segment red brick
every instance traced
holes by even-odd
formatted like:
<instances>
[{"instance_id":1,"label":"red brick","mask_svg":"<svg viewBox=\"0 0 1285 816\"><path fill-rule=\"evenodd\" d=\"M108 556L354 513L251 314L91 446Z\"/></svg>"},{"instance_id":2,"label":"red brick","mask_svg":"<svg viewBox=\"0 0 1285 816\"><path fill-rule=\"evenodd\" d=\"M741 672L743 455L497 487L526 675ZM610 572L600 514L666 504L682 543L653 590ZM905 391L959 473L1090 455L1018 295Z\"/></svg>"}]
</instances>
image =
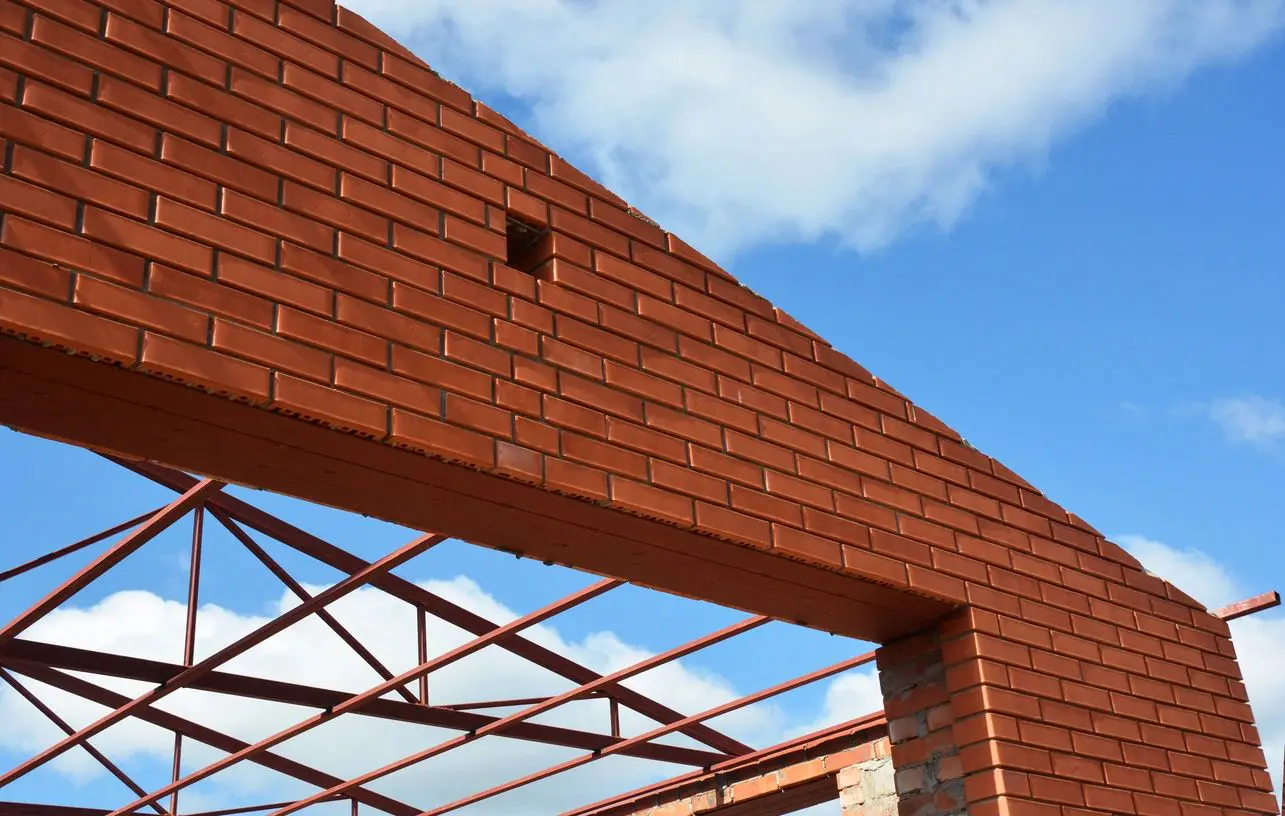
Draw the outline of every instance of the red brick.
<instances>
[{"instance_id":1,"label":"red brick","mask_svg":"<svg viewBox=\"0 0 1285 816\"><path fill-rule=\"evenodd\" d=\"M238 14L234 20L232 33L238 37L252 42L266 50L309 67L313 70L330 77L338 77L338 57L319 48L293 35L278 27L244 14ZM287 63L286 71L296 67Z\"/></svg>"},{"instance_id":2,"label":"red brick","mask_svg":"<svg viewBox=\"0 0 1285 816\"><path fill-rule=\"evenodd\" d=\"M135 327L77 311L67 306L5 289L0 289L0 329L69 350L127 364L135 362L138 345L138 331Z\"/></svg>"},{"instance_id":3,"label":"red brick","mask_svg":"<svg viewBox=\"0 0 1285 816\"><path fill-rule=\"evenodd\" d=\"M683 526L690 526L694 524L694 503L692 499L678 495L644 484L613 475L610 479L610 497L612 502L630 511Z\"/></svg>"},{"instance_id":4,"label":"red brick","mask_svg":"<svg viewBox=\"0 0 1285 816\"><path fill-rule=\"evenodd\" d=\"M86 32L82 32L37 14L32 30L31 38L33 42L116 76L123 78L155 92L159 91L161 79L161 65L123 50L110 43Z\"/></svg>"},{"instance_id":5,"label":"red brick","mask_svg":"<svg viewBox=\"0 0 1285 816\"><path fill-rule=\"evenodd\" d=\"M843 566L843 546L838 542L809 534L788 526L773 524L773 550L784 553L788 556L830 566Z\"/></svg>"},{"instance_id":6,"label":"red brick","mask_svg":"<svg viewBox=\"0 0 1285 816\"><path fill-rule=\"evenodd\" d=\"M196 111L206 110L219 112L221 121L273 140L279 136L283 121L280 115L228 93L178 73L170 73L168 83L168 97Z\"/></svg>"},{"instance_id":7,"label":"red brick","mask_svg":"<svg viewBox=\"0 0 1285 816\"><path fill-rule=\"evenodd\" d=\"M483 282L488 279L488 267L486 259L480 255L447 243L426 233L411 229L401 224L393 224L393 248L430 263L459 273Z\"/></svg>"},{"instance_id":8,"label":"red brick","mask_svg":"<svg viewBox=\"0 0 1285 816\"><path fill-rule=\"evenodd\" d=\"M770 523L721 507L697 501L695 515L696 528L702 532L738 542L746 542L763 549L769 548L771 541L771 527Z\"/></svg>"},{"instance_id":9,"label":"red brick","mask_svg":"<svg viewBox=\"0 0 1285 816\"><path fill-rule=\"evenodd\" d=\"M28 82L24 92L24 106L29 110L76 127L92 135L107 139L137 151L150 154L155 146L156 130L139 121L123 116L108 109L37 83Z\"/></svg>"},{"instance_id":10,"label":"red brick","mask_svg":"<svg viewBox=\"0 0 1285 816\"><path fill-rule=\"evenodd\" d=\"M86 140L84 135L46 120L42 117L8 104L2 104L0 108L0 136L18 143L29 145L45 152L78 162L83 159L86 147Z\"/></svg>"},{"instance_id":11,"label":"red brick","mask_svg":"<svg viewBox=\"0 0 1285 816\"><path fill-rule=\"evenodd\" d=\"M392 346L391 368L393 372L432 385L489 402L493 395L493 376L457 364L398 345Z\"/></svg>"},{"instance_id":12,"label":"red brick","mask_svg":"<svg viewBox=\"0 0 1285 816\"><path fill-rule=\"evenodd\" d=\"M416 172L396 164L392 170L392 189L478 223L483 223L485 219L485 202L478 198L463 192L459 192L423 174L424 168L419 168L420 172Z\"/></svg>"},{"instance_id":13,"label":"red brick","mask_svg":"<svg viewBox=\"0 0 1285 816\"><path fill-rule=\"evenodd\" d=\"M268 398L270 373L268 369L221 354L203 347L185 343L145 332L138 369L217 393L254 403L264 403Z\"/></svg>"},{"instance_id":14,"label":"red brick","mask_svg":"<svg viewBox=\"0 0 1285 816\"><path fill-rule=\"evenodd\" d=\"M30 78L37 78L80 96L88 97L92 88L93 72L89 69L39 46L16 37L0 35L0 65L5 65ZM48 20L41 21L49 25ZM25 29L25 21L21 24Z\"/></svg>"},{"instance_id":15,"label":"red brick","mask_svg":"<svg viewBox=\"0 0 1285 816\"><path fill-rule=\"evenodd\" d=\"M424 452L449 460L458 461L478 467L489 468L495 466L495 451L496 441L491 437L399 409L391 411L391 432L388 439L394 445Z\"/></svg>"},{"instance_id":16,"label":"red brick","mask_svg":"<svg viewBox=\"0 0 1285 816\"><path fill-rule=\"evenodd\" d=\"M205 343L209 329L209 319L207 315L159 298L84 276L79 276L76 281L72 301L78 308L131 324L194 343Z\"/></svg>"},{"instance_id":17,"label":"red brick","mask_svg":"<svg viewBox=\"0 0 1285 816\"><path fill-rule=\"evenodd\" d=\"M324 22L288 7L282 6L278 12L279 25L284 29L338 54L351 62L374 68L377 64L377 49L328 24L334 9L329 3L310 2L301 6L317 9L317 15L325 20Z\"/></svg>"}]
</instances>

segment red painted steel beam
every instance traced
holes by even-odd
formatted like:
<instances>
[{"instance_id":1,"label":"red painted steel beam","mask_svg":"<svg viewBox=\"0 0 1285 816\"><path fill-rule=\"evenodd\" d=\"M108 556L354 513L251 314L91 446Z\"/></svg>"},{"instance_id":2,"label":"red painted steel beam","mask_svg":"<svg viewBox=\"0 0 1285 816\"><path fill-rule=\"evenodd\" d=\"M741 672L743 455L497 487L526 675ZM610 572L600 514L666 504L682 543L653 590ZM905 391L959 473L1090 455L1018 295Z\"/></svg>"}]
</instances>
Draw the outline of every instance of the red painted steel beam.
<instances>
[{"instance_id":1,"label":"red painted steel beam","mask_svg":"<svg viewBox=\"0 0 1285 816\"><path fill-rule=\"evenodd\" d=\"M574 606L622 585L622 581L611 579L601 581L535 612L529 614L414 668L393 679L379 684L332 707L200 769L177 781L163 787L145 797L113 811L109 816L121 816L177 790L200 781L236 763L288 740L346 713L359 710L370 701L425 674L441 668L506 638L523 629L544 621ZM347 782L324 791L324 798L364 783L361 779ZM321 801L322 795L311 797L313 803ZM316 598L322 598L332 590L328 590Z\"/></svg>"},{"instance_id":2,"label":"red painted steel beam","mask_svg":"<svg viewBox=\"0 0 1285 816\"><path fill-rule=\"evenodd\" d=\"M219 665L243 653L308 616L318 609L358 589L372 577L401 565L443 540L440 536L425 534L376 562L340 581L309 601L291 609L179 674L168 684L149 691L107 714L0 776L0 787L12 782L129 716L152 705L192 681L207 674ZM168 508L138 530L142 531L171 512ZM197 493L198 497L211 488L206 487L200 491L194 487L184 497Z\"/></svg>"},{"instance_id":3,"label":"red painted steel beam","mask_svg":"<svg viewBox=\"0 0 1285 816\"><path fill-rule=\"evenodd\" d=\"M352 554L232 496L221 494L209 503L242 524L338 570L347 573L366 567L367 562ZM397 576L385 575L371 581L371 585L377 587L402 600L478 637L493 631L498 626L479 615ZM519 636L503 640L501 647L576 684L590 683L602 677L599 673L549 649ZM683 718L682 714L640 693L622 686L609 686L602 692L647 718L664 724ZM185 490L195 480L190 475L156 464L137 462L106 456L110 461L175 491ZM729 756L752 753L754 749L708 726L700 725L685 729L681 733Z\"/></svg>"},{"instance_id":4,"label":"red painted steel beam","mask_svg":"<svg viewBox=\"0 0 1285 816\"><path fill-rule=\"evenodd\" d=\"M542 702L501 718L485 727L431 747L357 777L344 784L300 800L288 807L274 812L271 816L283 816L317 803L325 796L343 793L348 785L366 784L417 764L493 733L499 733L507 727L539 715L567 702L584 696L603 687L617 683L768 623L770 618L755 616L642 661L592 682L549 698ZM672 725L672 730L678 730L688 723L683 720ZM135 805L145 803L140 800Z\"/></svg>"},{"instance_id":5,"label":"red painted steel beam","mask_svg":"<svg viewBox=\"0 0 1285 816\"><path fill-rule=\"evenodd\" d=\"M0 801L0 815L5 816L104 816L108 813L107 809L86 807L53 805L36 803L10 802ZM267 804L189 813L182 816L237 816L270 810L284 803Z\"/></svg>"},{"instance_id":6,"label":"red painted steel beam","mask_svg":"<svg viewBox=\"0 0 1285 816\"><path fill-rule=\"evenodd\" d=\"M436 808L424 811L418 816L439 816L585 765L616 753L622 748L645 743L669 735L689 722L698 722L715 718L823 679L875 661L875 653L871 652L739 698L690 716L685 721L664 725L625 740L610 748L577 757ZM271 816L284 816L298 808L288 807L274 812Z\"/></svg>"},{"instance_id":7,"label":"red painted steel beam","mask_svg":"<svg viewBox=\"0 0 1285 816\"><path fill-rule=\"evenodd\" d=\"M1281 597L1279 592L1272 591L1225 606L1213 611L1211 614L1227 622L1273 608L1281 606Z\"/></svg>"},{"instance_id":8,"label":"red painted steel beam","mask_svg":"<svg viewBox=\"0 0 1285 816\"><path fill-rule=\"evenodd\" d=\"M313 598L282 566L273 559L238 525L220 510L212 509L211 513L229 533L272 573L302 602L308 602ZM326 609L317 609L317 616L347 645L360 657L384 680L392 678L393 674L373 653L344 627ZM395 690L409 703L417 702L415 696L403 686Z\"/></svg>"},{"instance_id":9,"label":"red painted steel beam","mask_svg":"<svg viewBox=\"0 0 1285 816\"><path fill-rule=\"evenodd\" d=\"M75 734L75 729L34 693L5 670L0 667L0 677L21 696L26 700L51 722L67 735ZM94 758L106 770L137 795L144 793L141 787L126 773L86 740L81 747ZM176 811L172 806L168 810L154 802L151 808L160 814L171 814Z\"/></svg>"},{"instance_id":10,"label":"red painted steel beam","mask_svg":"<svg viewBox=\"0 0 1285 816\"><path fill-rule=\"evenodd\" d=\"M0 649L0 663L30 676L35 669L49 667L156 684L167 683L184 670L181 665L19 639ZM324 710L333 708L351 697L353 693L215 671L189 684L191 689ZM466 732L487 726L499 718L443 706L425 706L377 697L353 713L362 716ZM617 741L606 735L538 723L523 723L504 730L503 737L584 750L601 750ZM623 753L639 758L704 768L726 759L725 755L701 749L664 745L647 745L630 749Z\"/></svg>"},{"instance_id":11,"label":"red painted steel beam","mask_svg":"<svg viewBox=\"0 0 1285 816\"><path fill-rule=\"evenodd\" d=\"M14 670L37 681L107 707L114 708L128 703L130 698L85 680L48 667L36 665L15 665ZM213 729L150 707L136 714L136 718L228 753L243 749L247 743ZM328 787L343 780L298 762L270 752L263 752L248 761L311 785L319 787ZM407 804L364 788L357 788L348 792L351 797L371 807L394 816L411 816L418 810ZM8 811L0 809L0 814L8 816ZM105 811L94 811L104 815Z\"/></svg>"}]
</instances>

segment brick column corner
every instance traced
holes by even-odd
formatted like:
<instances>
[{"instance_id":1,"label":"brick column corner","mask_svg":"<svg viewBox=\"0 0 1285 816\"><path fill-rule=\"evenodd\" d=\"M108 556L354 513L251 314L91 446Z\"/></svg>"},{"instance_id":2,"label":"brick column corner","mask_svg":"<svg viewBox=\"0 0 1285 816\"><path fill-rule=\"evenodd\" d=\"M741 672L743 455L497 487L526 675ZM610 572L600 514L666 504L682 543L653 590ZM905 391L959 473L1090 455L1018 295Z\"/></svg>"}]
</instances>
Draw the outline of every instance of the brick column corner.
<instances>
[{"instance_id":1,"label":"brick column corner","mask_svg":"<svg viewBox=\"0 0 1285 816\"><path fill-rule=\"evenodd\" d=\"M894 792L901 816L952 816L968 813L959 754L954 738L950 698L938 633L934 630L886 645L877 652L877 660L889 731Z\"/></svg>"}]
</instances>

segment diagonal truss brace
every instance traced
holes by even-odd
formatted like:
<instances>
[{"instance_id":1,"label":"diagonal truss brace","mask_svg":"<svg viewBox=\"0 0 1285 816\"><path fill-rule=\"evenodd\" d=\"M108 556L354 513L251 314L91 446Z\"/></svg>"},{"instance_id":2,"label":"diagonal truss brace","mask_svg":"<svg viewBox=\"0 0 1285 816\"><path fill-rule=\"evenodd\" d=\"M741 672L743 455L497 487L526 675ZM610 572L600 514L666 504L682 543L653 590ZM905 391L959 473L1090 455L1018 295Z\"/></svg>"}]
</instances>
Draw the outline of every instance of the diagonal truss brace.
<instances>
[{"instance_id":1,"label":"diagonal truss brace","mask_svg":"<svg viewBox=\"0 0 1285 816\"><path fill-rule=\"evenodd\" d=\"M369 565L364 560L232 496L220 493L208 502L209 506L236 521L344 573L351 573ZM496 624L409 581L386 573L371 580L371 585L477 637L484 636L498 628ZM518 635L504 640L499 646L574 683L585 684L600 680L602 675L568 658ZM640 693L621 685L609 684L601 689L604 695L650 719L666 725L683 719L684 715ZM105 455L111 462L175 491L184 491L196 480L186 474L154 463L135 462ZM679 732L729 756L753 753L752 748L704 724L690 724Z\"/></svg>"}]
</instances>

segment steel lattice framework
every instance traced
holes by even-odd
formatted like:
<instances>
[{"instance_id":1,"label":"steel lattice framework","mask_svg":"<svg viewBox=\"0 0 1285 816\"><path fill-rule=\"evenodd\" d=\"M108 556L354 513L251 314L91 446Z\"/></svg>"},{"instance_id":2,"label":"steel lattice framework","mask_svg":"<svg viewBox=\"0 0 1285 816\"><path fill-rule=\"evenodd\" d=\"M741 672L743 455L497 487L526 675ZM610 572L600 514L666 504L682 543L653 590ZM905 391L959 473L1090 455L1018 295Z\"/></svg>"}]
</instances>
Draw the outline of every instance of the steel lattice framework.
<instances>
[{"instance_id":1,"label":"steel lattice framework","mask_svg":"<svg viewBox=\"0 0 1285 816\"><path fill-rule=\"evenodd\" d=\"M0 629L0 678L65 734L62 739L0 774L1 789L77 747L85 750L135 795L113 810L0 801L0 812L22 816L122 816L134 813L178 814L181 791L239 763L253 763L317 788L301 799L200 813L205 816L260 812L283 816L323 803L350 802L353 813L385 813L394 816L439 816L553 776L616 755L674 764L692 769L667 781L575 810L574 816L625 812L622 808L717 777L724 779L817 756L820 745L869 743L886 735L885 721L879 712L789 743L758 751L706 724L709 720L874 661L874 653L862 654L695 714L685 714L622 684L626 680L767 624L769 617L753 616L604 676L527 638L524 631L624 584L614 579L601 580L502 626L391 572L446 540L444 536L426 532L371 563L223 491L225 484L156 465L107 457L121 467L178 494L167 504L0 573L0 584L116 537L99 555ZM192 527L182 663L170 663L23 638L39 621L184 518ZM299 604L206 657L195 659L204 540L210 523L220 525L297 598ZM372 782L490 735L577 750L574 757L425 811L372 789ZM224 665L309 616L316 616L383 680L356 693L232 673ZM342 717L362 717L452 730L456 736L353 778L340 778L289 758L277 750L283 743ZM576 684L561 694L441 705L429 702L429 675L493 645ZM396 674L326 608L364 586L379 589L417 609L418 665ZM317 712L252 744L164 710L156 704L184 689L312 708ZM94 737L130 717L173 732L171 782L148 791L93 744ZM261 535L342 572L344 578L313 595L255 539ZM586 699L608 700L610 716L605 732L591 732L532 721L563 704ZM80 729L69 724L30 687L31 680L107 708L109 712ZM440 654L429 654L425 630L431 617L468 631L473 639ZM197 742L225 753L221 758L185 775L181 772L184 744ZM144 683L150 689L132 698L85 678L83 674ZM620 709L628 709L659 724L633 737L621 733ZM671 733L685 735L700 748L656 742ZM791 805L834 796L833 788L789 801ZM500 717L485 712L498 709L517 709Z\"/></svg>"}]
</instances>

